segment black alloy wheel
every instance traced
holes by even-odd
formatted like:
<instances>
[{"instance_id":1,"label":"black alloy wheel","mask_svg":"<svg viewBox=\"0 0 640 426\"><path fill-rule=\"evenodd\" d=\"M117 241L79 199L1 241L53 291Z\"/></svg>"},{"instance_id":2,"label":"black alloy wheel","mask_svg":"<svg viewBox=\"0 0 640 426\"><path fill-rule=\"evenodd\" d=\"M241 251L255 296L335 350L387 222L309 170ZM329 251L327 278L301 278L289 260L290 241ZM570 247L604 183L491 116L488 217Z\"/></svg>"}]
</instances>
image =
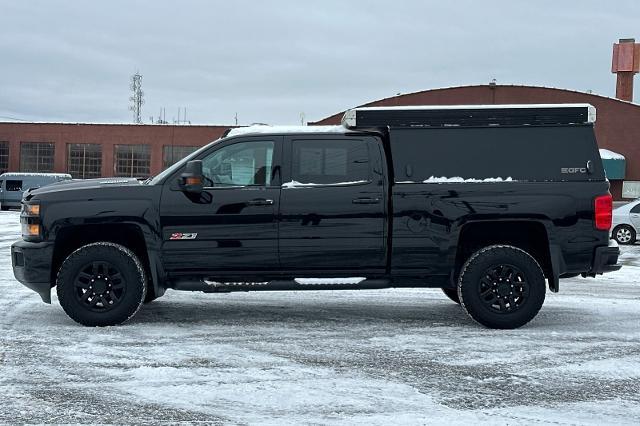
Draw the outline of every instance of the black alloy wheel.
<instances>
[{"instance_id":1,"label":"black alloy wheel","mask_svg":"<svg viewBox=\"0 0 640 426\"><path fill-rule=\"evenodd\" d=\"M481 300L488 310L498 313L505 313L514 312L524 305L529 294L529 287L524 274L518 267L508 264L498 264L490 267L485 270L477 288Z\"/></svg>"},{"instance_id":2,"label":"black alloy wheel","mask_svg":"<svg viewBox=\"0 0 640 426\"><path fill-rule=\"evenodd\" d=\"M115 266L108 262L100 261L93 261L81 268L75 278L75 293L77 301L82 304L86 305L87 309L96 312L108 311L116 307L123 300L126 290L126 284L121 273Z\"/></svg>"},{"instance_id":3,"label":"black alloy wheel","mask_svg":"<svg viewBox=\"0 0 640 426\"><path fill-rule=\"evenodd\" d=\"M147 283L143 266L137 256L129 249L121 245L109 242L97 242L80 247L66 258L59 269L57 279L57 293L61 305L69 317L81 324L88 326L107 326L121 324L133 316L139 309L145 300Z\"/></svg>"},{"instance_id":4,"label":"black alloy wheel","mask_svg":"<svg viewBox=\"0 0 640 426\"><path fill-rule=\"evenodd\" d=\"M465 310L475 321L489 328L506 329L518 328L532 320L542 307L545 298L546 284L544 272L535 258L522 249L507 245L492 245L475 252L464 264L458 279L458 295Z\"/></svg>"}]
</instances>

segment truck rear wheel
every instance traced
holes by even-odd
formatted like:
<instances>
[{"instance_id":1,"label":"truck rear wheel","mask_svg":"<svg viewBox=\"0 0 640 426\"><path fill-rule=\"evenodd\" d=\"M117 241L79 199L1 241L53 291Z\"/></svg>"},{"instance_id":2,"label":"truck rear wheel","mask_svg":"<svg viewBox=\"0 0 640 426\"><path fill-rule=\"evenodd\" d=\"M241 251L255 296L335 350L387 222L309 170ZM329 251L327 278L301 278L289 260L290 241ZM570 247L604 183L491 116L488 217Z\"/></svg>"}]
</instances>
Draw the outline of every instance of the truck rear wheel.
<instances>
[{"instance_id":1,"label":"truck rear wheel","mask_svg":"<svg viewBox=\"0 0 640 426\"><path fill-rule=\"evenodd\" d=\"M132 251L121 245L108 242L97 242L79 248L66 258L60 267L57 278L57 292L60 303L67 315L77 322L86 326L107 326L121 324L133 316L141 306L146 297L146 279L143 266Z\"/></svg>"},{"instance_id":2,"label":"truck rear wheel","mask_svg":"<svg viewBox=\"0 0 640 426\"><path fill-rule=\"evenodd\" d=\"M468 259L461 270L458 282L458 295L465 310L475 321L489 328L506 329L518 328L532 320L542 307L545 297L545 277L540 265L532 256L523 250L513 246L503 245L492 245L479 250Z\"/></svg>"},{"instance_id":3,"label":"truck rear wheel","mask_svg":"<svg viewBox=\"0 0 640 426\"><path fill-rule=\"evenodd\" d=\"M460 304L460 300L458 294L457 289L446 288L442 288L443 293L450 299L454 302L458 304Z\"/></svg>"}]
</instances>

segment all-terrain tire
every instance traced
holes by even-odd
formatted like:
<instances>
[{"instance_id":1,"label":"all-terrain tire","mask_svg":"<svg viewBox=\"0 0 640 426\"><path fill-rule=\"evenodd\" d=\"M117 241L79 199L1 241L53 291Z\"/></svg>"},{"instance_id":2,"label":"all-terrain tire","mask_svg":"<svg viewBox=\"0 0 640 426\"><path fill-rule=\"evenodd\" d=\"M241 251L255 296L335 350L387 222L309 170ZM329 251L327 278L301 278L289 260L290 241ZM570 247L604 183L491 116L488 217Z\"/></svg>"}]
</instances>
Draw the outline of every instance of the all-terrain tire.
<instances>
[{"instance_id":1,"label":"all-terrain tire","mask_svg":"<svg viewBox=\"0 0 640 426\"><path fill-rule=\"evenodd\" d=\"M449 288L442 288L443 293L450 299L454 302L458 304L461 304L458 294L457 288L453 289Z\"/></svg>"},{"instance_id":2,"label":"all-terrain tire","mask_svg":"<svg viewBox=\"0 0 640 426\"><path fill-rule=\"evenodd\" d=\"M97 242L83 246L76 250L65 259L58 272L56 282L59 301L67 315L80 324L87 326L108 326L121 324L134 316L142 305L146 295L146 278L143 266L137 256L129 249L121 245L109 242Z\"/></svg>"},{"instance_id":3,"label":"all-terrain tire","mask_svg":"<svg viewBox=\"0 0 640 426\"><path fill-rule=\"evenodd\" d=\"M614 240L618 243L622 245L634 245L637 239L637 235L635 231L631 226L627 225L619 225L613 230L612 235Z\"/></svg>"},{"instance_id":4,"label":"all-terrain tire","mask_svg":"<svg viewBox=\"0 0 640 426\"><path fill-rule=\"evenodd\" d=\"M465 311L477 322L489 328L504 329L512 329L520 327L532 320L540 310L544 302L546 289L544 272L535 258L522 249L507 245L492 245L481 249L470 256L463 266L458 281L458 295Z\"/></svg>"}]
</instances>

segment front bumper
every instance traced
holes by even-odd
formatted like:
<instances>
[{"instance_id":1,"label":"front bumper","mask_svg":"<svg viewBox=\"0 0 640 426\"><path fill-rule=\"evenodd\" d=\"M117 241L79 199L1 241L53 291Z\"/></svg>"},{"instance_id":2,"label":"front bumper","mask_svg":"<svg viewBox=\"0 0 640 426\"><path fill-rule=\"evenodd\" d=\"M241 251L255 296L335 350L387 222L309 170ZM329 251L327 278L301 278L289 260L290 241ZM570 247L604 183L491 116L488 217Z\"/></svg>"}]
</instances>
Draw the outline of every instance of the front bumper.
<instances>
[{"instance_id":1,"label":"front bumper","mask_svg":"<svg viewBox=\"0 0 640 426\"><path fill-rule=\"evenodd\" d=\"M595 276L595 274L602 274L608 272L617 271L623 266L617 262L620 252L617 242L613 240L609 240L608 246L597 247L595 250L592 269L588 275Z\"/></svg>"},{"instance_id":2,"label":"front bumper","mask_svg":"<svg viewBox=\"0 0 640 426\"><path fill-rule=\"evenodd\" d=\"M51 272L53 255L54 243L50 242L34 242L18 241L11 246L11 253L12 265L15 278L21 283L39 294L44 303L51 303Z\"/></svg>"}]
</instances>

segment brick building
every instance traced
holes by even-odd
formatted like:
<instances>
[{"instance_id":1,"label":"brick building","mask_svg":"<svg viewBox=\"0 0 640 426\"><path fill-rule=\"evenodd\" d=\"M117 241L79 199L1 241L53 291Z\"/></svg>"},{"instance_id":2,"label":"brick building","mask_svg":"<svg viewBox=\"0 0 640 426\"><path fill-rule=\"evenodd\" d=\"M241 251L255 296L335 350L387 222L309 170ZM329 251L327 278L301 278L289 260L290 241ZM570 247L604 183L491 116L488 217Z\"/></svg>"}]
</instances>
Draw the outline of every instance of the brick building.
<instances>
[{"instance_id":1,"label":"brick building","mask_svg":"<svg viewBox=\"0 0 640 426\"><path fill-rule=\"evenodd\" d=\"M29 123L25 122L0 122L0 171L43 172L69 172L75 178L88 178L118 176L137 177L146 177L154 175L196 149L220 137L229 126L170 125L97 124Z\"/></svg>"}]
</instances>

